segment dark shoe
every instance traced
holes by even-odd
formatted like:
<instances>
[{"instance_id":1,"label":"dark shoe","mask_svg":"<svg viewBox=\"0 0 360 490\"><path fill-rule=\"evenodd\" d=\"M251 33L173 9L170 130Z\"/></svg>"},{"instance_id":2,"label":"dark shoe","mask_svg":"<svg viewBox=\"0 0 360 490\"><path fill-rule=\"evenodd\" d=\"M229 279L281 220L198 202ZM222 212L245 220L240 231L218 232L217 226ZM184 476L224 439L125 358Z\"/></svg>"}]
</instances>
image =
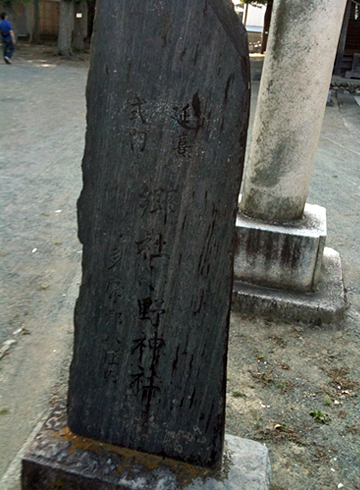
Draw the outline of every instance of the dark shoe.
<instances>
[{"instance_id":1,"label":"dark shoe","mask_svg":"<svg viewBox=\"0 0 360 490\"><path fill-rule=\"evenodd\" d=\"M11 59L9 57L5 56L4 55L4 59L7 64L12 64Z\"/></svg>"}]
</instances>

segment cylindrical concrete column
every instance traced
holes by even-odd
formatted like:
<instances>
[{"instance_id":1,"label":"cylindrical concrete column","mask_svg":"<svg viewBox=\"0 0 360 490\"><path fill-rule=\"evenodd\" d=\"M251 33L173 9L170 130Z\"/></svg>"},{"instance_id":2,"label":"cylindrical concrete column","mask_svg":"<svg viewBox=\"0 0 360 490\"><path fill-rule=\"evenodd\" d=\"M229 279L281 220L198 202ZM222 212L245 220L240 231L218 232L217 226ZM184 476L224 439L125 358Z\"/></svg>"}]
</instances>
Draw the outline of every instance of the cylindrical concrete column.
<instances>
[{"instance_id":1,"label":"cylindrical concrete column","mask_svg":"<svg viewBox=\"0 0 360 490\"><path fill-rule=\"evenodd\" d=\"M320 134L337 46L345 8L346 0L275 0L273 10L267 51L262 74L249 156L245 172L240 211L253 218L268 222L285 223L301 219L306 201L315 156Z\"/></svg>"}]
</instances>

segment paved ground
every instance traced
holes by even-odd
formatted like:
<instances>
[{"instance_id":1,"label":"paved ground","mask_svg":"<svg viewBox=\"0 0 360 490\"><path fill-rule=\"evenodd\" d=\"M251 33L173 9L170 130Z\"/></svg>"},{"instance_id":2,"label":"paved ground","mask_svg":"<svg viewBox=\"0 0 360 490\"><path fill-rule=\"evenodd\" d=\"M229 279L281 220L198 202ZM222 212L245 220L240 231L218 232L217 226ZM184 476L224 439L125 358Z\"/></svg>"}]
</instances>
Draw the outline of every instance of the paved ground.
<instances>
[{"instance_id":1,"label":"paved ground","mask_svg":"<svg viewBox=\"0 0 360 490\"><path fill-rule=\"evenodd\" d=\"M0 65L0 111L5 115L0 121L1 210L1 303L0 346L3 357L0 361L0 489L18 490L19 451L56 397L64 393L72 341L72 313L80 275L81 247L76 237L76 201L81 188L81 161L84 142L86 63L57 62L49 56L49 50L32 51L23 49L12 66ZM351 97L344 97L327 108L308 201L325 206L328 214L328 245L338 250L342 258L345 282L351 307L345 321L339 325L310 327L305 325L241 318L233 315L230 341L227 425L231 433L264 441L271 450L273 473L272 489L285 490L339 488L360 489L358 470L360 466L360 429L358 388L360 348L360 256L359 252L360 196L360 109ZM334 421L329 425L316 424L307 414L312 407L327 411ZM348 389L339 390L325 383L347 379ZM253 103L256 98L258 83L253 82ZM328 393L330 405L323 406L324 396ZM290 368L280 371L285 364Z\"/></svg>"}]
</instances>

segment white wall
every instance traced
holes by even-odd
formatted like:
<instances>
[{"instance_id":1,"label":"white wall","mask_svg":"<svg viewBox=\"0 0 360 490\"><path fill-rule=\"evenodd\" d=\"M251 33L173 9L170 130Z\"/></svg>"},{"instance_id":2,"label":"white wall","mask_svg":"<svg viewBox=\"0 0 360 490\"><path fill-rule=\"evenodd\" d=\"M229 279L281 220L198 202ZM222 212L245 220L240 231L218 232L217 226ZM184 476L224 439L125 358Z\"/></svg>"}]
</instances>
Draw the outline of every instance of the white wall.
<instances>
[{"instance_id":1,"label":"white wall","mask_svg":"<svg viewBox=\"0 0 360 490\"><path fill-rule=\"evenodd\" d=\"M246 25L247 30L252 30L251 28L262 31L262 29L264 21L264 17L266 9L266 6L256 7L249 5L248 7L248 11Z\"/></svg>"}]
</instances>

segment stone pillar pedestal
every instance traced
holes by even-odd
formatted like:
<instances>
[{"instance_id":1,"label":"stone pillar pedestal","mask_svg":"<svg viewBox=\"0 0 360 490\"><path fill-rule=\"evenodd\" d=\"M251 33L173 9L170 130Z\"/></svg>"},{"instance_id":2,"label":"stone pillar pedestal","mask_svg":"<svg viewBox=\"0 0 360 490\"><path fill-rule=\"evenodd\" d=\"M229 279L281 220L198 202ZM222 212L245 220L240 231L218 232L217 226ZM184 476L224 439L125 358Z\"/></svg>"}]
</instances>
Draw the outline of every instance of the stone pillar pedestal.
<instances>
[{"instance_id":1,"label":"stone pillar pedestal","mask_svg":"<svg viewBox=\"0 0 360 490\"><path fill-rule=\"evenodd\" d=\"M234 262L234 278L253 284L260 284L265 287L302 292L311 292L316 290L319 282L322 259L326 236L326 209L320 206L306 204L302 221L287 225L267 224L239 214L236 221L236 231L239 245Z\"/></svg>"},{"instance_id":2,"label":"stone pillar pedestal","mask_svg":"<svg viewBox=\"0 0 360 490\"><path fill-rule=\"evenodd\" d=\"M264 288L306 294L317 291L319 285L326 234L326 210L319 206L305 205L323 119L333 66L346 0L318 0L310 4L301 0L275 0L273 10L268 46L262 74L249 156L245 171L237 225L238 246L235 258L235 280ZM237 295L241 294L241 283L236 285Z\"/></svg>"}]
</instances>

